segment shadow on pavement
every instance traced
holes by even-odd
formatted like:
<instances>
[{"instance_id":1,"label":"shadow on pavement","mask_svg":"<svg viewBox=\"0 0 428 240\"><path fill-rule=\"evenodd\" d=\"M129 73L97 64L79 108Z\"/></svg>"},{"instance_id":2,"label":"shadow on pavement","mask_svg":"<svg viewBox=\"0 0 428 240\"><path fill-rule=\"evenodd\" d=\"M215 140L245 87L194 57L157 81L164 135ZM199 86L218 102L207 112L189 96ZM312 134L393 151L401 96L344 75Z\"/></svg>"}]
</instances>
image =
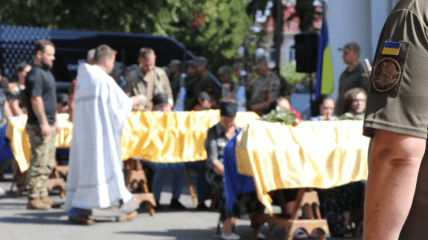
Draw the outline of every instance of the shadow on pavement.
<instances>
[{"instance_id":1,"label":"shadow on pavement","mask_svg":"<svg viewBox=\"0 0 428 240\"><path fill-rule=\"evenodd\" d=\"M192 229L188 228L186 229L173 229L165 231L126 231L116 232L116 234L120 234L141 235L142 239L144 239L144 236L155 236L160 238L164 237L168 239L183 240L202 240L220 239L220 235L216 235L213 228L205 229ZM275 240L283 240L285 235L284 231L280 229L276 229L272 231L266 229L262 229L262 233L265 235L266 239ZM241 239L252 239L251 233L251 229L247 226L236 226L235 233L241 236Z\"/></svg>"},{"instance_id":2,"label":"shadow on pavement","mask_svg":"<svg viewBox=\"0 0 428 240\"><path fill-rule=\"evenodd\" d=\"M0 223L10 223L29 224L36 224L47 225L45 224L52 225L70 225L70 222L56 218L52 217L53 218L49 218L31 217L33 218L27 217L2 217L4 218L0 218Z\"/></svg>"},{"instance_id":3,"label":"shadow on pavement","mask_svg":"<svg viewBox=\"0 0 428 240\"><path fill-rule=\"evenodd\" d=\"M207 239L205 240L214 239L219 239L219 236L215 236L214 231L213 229L205 229L207 230L201 229L173 229L171 230L155 232L157 231L130 231L116 232L116 234L120 234L141 235L143 240L145 235L146 236L152 236L161 237L159 238L165 237L165 239L185 240L198 239Z\"/></svg>"}]
</instances>

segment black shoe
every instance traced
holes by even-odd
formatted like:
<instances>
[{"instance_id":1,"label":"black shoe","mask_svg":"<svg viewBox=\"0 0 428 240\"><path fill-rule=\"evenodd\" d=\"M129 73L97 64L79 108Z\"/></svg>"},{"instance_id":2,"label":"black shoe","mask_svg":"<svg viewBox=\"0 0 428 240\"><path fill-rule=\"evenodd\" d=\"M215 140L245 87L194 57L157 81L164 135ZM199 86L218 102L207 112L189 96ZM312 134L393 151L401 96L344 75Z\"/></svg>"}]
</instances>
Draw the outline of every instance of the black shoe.
<instances>
[{"instance_id":1,"label":"black shoe","mask_svg":"<svg viewBox=\"0 0 428 240\"><path fill-rule=\"evenodd\" d=\"M169 207L170 209L179 210L183 210L187 208L181 204L178 200L179 199L172 199L170 204Z\"/></svg>"},{"instance_id":2,"label":"black shoe","mask_svg":"<svg viewBox=\"0 0 428 240\"><path fill-rule=\"evenodd\" d=\"M202 203L200 203L198 204L196 209L202 211L208 211L209 209L205 204L203 201Z\"/></svg>"},{"instance_id":3,"label":"black shoe","mask_svg":"<svg viewBox=\"0 0 428 240\"><path fill-rule=\"evenodd\" d=\"M159 211L163 210L163 208L161 204L160 205L159 201L156 200L156 206L153 208L157 211Z\"/></svg>"}]
</instances>

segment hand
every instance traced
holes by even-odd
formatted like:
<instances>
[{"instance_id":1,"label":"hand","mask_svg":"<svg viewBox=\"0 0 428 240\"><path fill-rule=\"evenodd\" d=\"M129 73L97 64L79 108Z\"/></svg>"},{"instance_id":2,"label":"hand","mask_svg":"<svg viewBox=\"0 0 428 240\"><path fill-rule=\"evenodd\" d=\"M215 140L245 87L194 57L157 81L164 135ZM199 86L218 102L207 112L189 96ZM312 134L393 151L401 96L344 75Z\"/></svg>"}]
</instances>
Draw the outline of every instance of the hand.
<instances>
[{"instance_id":1,"label":"hand","mask_svg":"<svg viewBox=\"0 0 428 240\"><path fill-rule=\"evenodd\" d=\"M46 122L40 125L41 129L41 133L43 137L46 137L50 135L51 134L51 130L50 126L48 122Z\"/></svg>"},{"instance_id":2,"label":"hand","mask_svg":"<svg viewBox=\"0 0 428 240\"><path fill-rule=\"evenodd\" d=\"M58 134L60 130L60 128L58 122L59 121L56 121L54 126L55 130L55 133Z\"/></svg>"},{"instance_id":3,"label":"hand","mask_svg":"<svg viewBox=\"0 0 428 240\"><path fill-rule=\"evenodd\" d=\"M224 171L224 167L223 163L219 162L221 161L216 161L213 166L213 168L214 172L220 175L223 175Z\"/></svg>"},{"instance_id":4,"label":"hand","mask_svg":"<svg viewBox=\"0 0 428 240\"><path fill-rule=\"evenodd\" d=\"M138 105L142 100L143 99L142 96L134 96L130 97L133 103L133 105Z\"/></svg>"}]
</instances>

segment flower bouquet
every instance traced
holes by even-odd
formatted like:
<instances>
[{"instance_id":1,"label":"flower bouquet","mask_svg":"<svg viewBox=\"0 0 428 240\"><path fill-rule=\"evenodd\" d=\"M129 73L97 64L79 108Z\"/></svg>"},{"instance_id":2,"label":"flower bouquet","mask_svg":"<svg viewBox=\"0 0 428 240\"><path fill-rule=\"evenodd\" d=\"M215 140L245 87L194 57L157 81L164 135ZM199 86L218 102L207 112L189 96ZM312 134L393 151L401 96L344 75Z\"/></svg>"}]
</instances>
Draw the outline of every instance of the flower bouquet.
<instances>
[{"instance_id":1,"label":"flower bouquet","mask_svg":"<svg viewBox=\"0 0 428 240\"><path fill-rule=\"evenodd\" d=\"M278 122L282 123L289 124L296 126L300 123L302 119L301 118L300 112L293 110L295 109L291 109L289 110L273 110L268 114L262 117L261 120L267 121L270 122Z\"/></svg>"}]
</instances>

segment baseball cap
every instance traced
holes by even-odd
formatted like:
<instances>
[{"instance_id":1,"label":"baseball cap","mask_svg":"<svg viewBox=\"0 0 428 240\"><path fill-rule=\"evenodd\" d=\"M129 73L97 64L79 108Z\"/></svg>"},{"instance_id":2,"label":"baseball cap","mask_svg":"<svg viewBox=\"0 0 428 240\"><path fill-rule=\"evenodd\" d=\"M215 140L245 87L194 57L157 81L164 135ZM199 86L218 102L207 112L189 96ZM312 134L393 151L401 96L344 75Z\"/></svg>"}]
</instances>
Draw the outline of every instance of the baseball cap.
<instances>
[{"instance_id":1,"label":"baseball cap","mask_svg":"<svg viewBox=\"0 0 428 240\"><path fill-rule=\"evenodd\" d=\"M255 70L259 68L264 64L267 64L267 59L264 57L260 57L256 59L255 63L252 67L253 70Z\"/></svg>"},{"instance_id":2,"label":"baseball cap","mask_svg":"<svg viewBox=\"0 0 428 240\"><path fill-rule=\"evenodd\" d=\"M168 98L166 94L162 93L158 94L156 94L153 98L152 100L153 104L154 105L166 103L168 103Z\"/></svg>"},{"instance_id":3,"label":"baseball cap","mask_svg":"<svg viewBox=\"0 0 428 240\"><path fill-rule=\"evenodd\" d=\"M342 48L337 49L340 51L346 52L344 51L349 51L349 50L354 52L356 53L360 53L360 48L358 44L354 42L349 42L351 43L348 43Z\"/></svg>"},{"instance_id":4,"label":"baseball cap","mask_svg":"<svg viewBox=\"0 0 428 240\"><path fill-rule=\"evenodd\" d=\"M207 59L205 57L199 56L200 57L196 57L194 60L194 65L198 66L199 65L207 65Z\"/></svg>"},{"instance_id":5,"label":"baseball cap","mask_svg":"<svg viewBox=\"0 0 428 240\"><path fill-rule=\"evenodd\" d=\"M181 66L181 61L176 59L175 59L171 60L171 61L168 66L170 68L174 66L179 67Z\"/></svg>"},{"instance_id":6,"label":"baseball cap","mask_svg":"<svg viewBox=\"0 0 428 240\"><path fill-rule=\"evenodd\" d=\"M209 100L210 102L211 98L207 92L201 91L203 92L198 93L197 98L203 100L201 101L208 100Z\"/></svg>"},{"instance_id":7,"label":"baseball cap","mask_svg":"<svg viewBox=\"0 0 428 240\"><path fill-rule=\"evenodd\" d=\"M194 60L187 60L186 63L186 67L193 67L194 65Z\"/></svg>"},{"instance_id":8,"label":"baseball cap","mask_svg":"<svg viewBox=\"0 0 428 240\"><path fill-rule=\"evenodd\" d=\"M233 64L233 67L234 69L239 68L243 68L243 66L244 68L243 63L239 62L237 62Z\"/></svg>"},{"instance_id":9,"label":"baseball cap","mask_svg":"<svg viewBox=\"0 0 428 240\"><path fill-rule=\"evenodd\" d=\"M237 103L228 101L224 101L226 102L220 102L220 110L221 116L234 117L236 116L237 110Z\"/></svg>"},{"instance_id":10,"label":"baseball cap","mask_svg":"<svg viewBox=\"0 0 428 240\"><path fill-rule=\"evenodd\" d=\"M57 96L57 103L62 103L63 105L67 105L68 103L68 95L65 93L58 93Z\"/></svg>"},{"instance_id":11,"label":"baseball cap","mask_svg":"<svg viewBox=\"0 0 428 240\"><path fill-rule=\"evenodd\" d=\"M223 75L230 74L232 73L229 67L225 65L221 67L218 69L218 75Z\"/></svg>"}]
</instances>

